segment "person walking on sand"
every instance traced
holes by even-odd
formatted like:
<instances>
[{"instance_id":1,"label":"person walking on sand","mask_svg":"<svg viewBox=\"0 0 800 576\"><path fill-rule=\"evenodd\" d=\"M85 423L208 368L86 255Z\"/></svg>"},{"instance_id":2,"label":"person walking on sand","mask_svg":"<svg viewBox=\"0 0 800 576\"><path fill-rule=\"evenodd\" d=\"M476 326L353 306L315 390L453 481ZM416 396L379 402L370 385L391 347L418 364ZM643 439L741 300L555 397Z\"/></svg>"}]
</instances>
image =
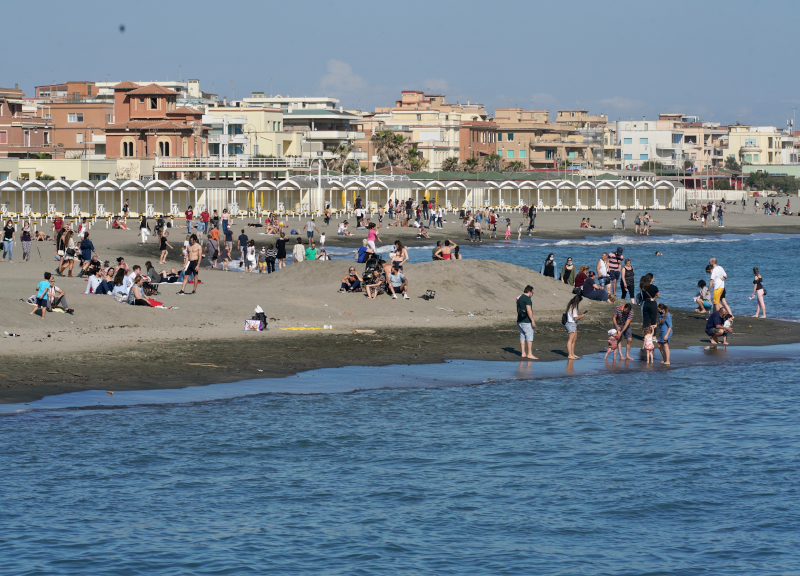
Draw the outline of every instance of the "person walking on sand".
<instances>
[{"instance_id":1,"label":"person walking on sand","mask_svg":"<svg viewBox=\"0 0 800 576\"><path fill-rule=\"evenodd\" d=\"M192 222L194 213L190 204L185 212L185 217L187 225L187 234L192 235Z\"/></svg>"},{"instance_id":2,"label":"person walking on sand","mask_svg":"<svg viewBox=\"0 0 800 576\"><path fill-rule=\"evenodd\" d=\"M530 237L532 232L535 228L535 220L537 212L536 206L530 205L528 212L528 218L529 222L527 230Z\"/></svg>"},{"instance_id":3,"label":"person walking on sand","mask_svg":"<svg viewBox=\"0 0 800 576\"><path fill-rule=\"evenodd\" d=\"M15 242L15 228L13 222L9 219L3 229L3 249L2 258L0 262L5 261L7 255L10 263L13 263L13 246Z\"/></svg>"},{"instance_id":4,"label":"person walking on sand","mask_svg":"<svg viewBox=\"0 0 800 576\"><path fill-rule=\"evenodd\" d=\"M277 254L276 256L278 264L278 270L282 269L287 265L285 261L287 256L286 247L287 240L284 232L281 232L279 238L276 242L276 246Z\"/></svg>"},{"instance_id":5,"label":"person walking on sand","mask_svg":"<svg viewBox=\"0 0 800 576\"><path fill-rule=\"evenodd\" d=\"M620 336L620 339L625 338L627 344L624 357L620 349L620 360L634 360L630 355L632 344L632 331L631 326L634 316L631 303L626 302L617 306L613 314L613 323L615 328Z\"/></svg>"},{"instance_id":6,"label":"person walking on sand","mask_svg":"<svg viewBox=\"0 0 800 576\"><path fill-rule=\"evenodd\" d=\"M298 237L296 243L293 249L293 253L294 257L296 263L302 262L305 258L305 249L302 244L302 239Z\"/></svg>"},{"instance_id":7,"label":"person walking on sand","mask_svg":"<svg viewBox=\"0 0 800 576\"><path fill-rule=\"evenodd\" d=\"M165 231L160 240L160 248L161 254L159 264L165 264L168 256L168 249L174 248L168 243L168 239L169 233Z\"/></svg>"},{"instance_id":8,"label":"person walking on sand","mask_svg":"<svg viewBox=\"0 0 800 576\"><path fill-rule=\"evenodd\" d=\"M520 339L521 357L535 360L539 359L532 354L532 347L536 325L532 312L532 302L533 286L527 285L524 289L522 294L517 299L517 324L520 334Z\"/></svg>"},{"instance_id":9,"label":"person walking on sand","mask_svg":"<svg viewBox=\"0 0 800 576\"><path fill-rule=\"evenodd\" d=\"M303 229L306 233L309 245L313 241L314 235L316 228L315 220L313 218L306 223Z\"/></svg>"},{"instance_id":10,"label":"person walking on sand","mask_svg":"<svg viewBox=\"0 0 800 576\"><path fill-rule=\"evenodd\" d=\"M763 318L766 318L766 309L764 301L764 296L766 295L766 291L763 286L763 279L759 272L759 268L755 267L753 269L754 277L753 286L753 292L750 297L751 300L757 296L757 308L756 312L752 317L758 318L760 312L763 312Z\"/></svg>"},{"instance_id":11,"label":"person walking on sand","mask_svg":"<svg viewBox=\"0 0 800 576\"><path fill-rule=\"evenodd\" d=\"M198 286L200 282L199 277L200 261L202 257L202 248L195 234L191 234L189 241L189 245L187 249L187 262L184 273L181 290L176 294L181 295L186 295L185 291L190 275L194 275L194 287L191 294L195 294Z\"/></svg>"},{"instance_id":12,"label":"person walking on sand","mask_svg":"<svg viewBox=\"0 0 800 576\"><path fill-rule=\"evenodd\" d=\"M621 227L624 232L625 229L625 223L626 217L624 209L621 213L620 219L621 221Z\"/></svg>"},{"instance_id":13,"label":"person walking on sand","mask_svg":"<svg viewBox=\"0 0 800 576\"><path fill-rule=\"evenodd\" d=\"M52 279L50 272L44 272L44 280L37 285L36 308L29 315L35 315L37 311L41 310L41 318L44 319L48 303L48 295L51 284L54 284L54 279Z\"/></svg>"},{"instance_id":14,"label":"person walking on sand","mask_svg":"<svg viewBox=\"0 0 800 576\"><path fill-rule=\"evenodd\" d=\"M370 249L374 252L376 249L376 242L382 242L379 237L379 232L377 227L375 223L370 223L368 230L367 243Z\"/></svg>"},{"instance_id":15,"label":"person walking on sand","mask_svg":"<svg viewBox=\"0 0 800 576\"><path fill-rule=\"evenodd\" d=\"M667 305L659 302L658 307L659 314L658 335L657 343L662 356L661 364L670 365L670 341L673 331L672 317L670 313Z\"/></svg>"},{"instance_id":16,"label":"person walking on sand","mask_svg":"<svg viewBox=\"0 0 800 576\"><path fill-rule=\"evenodd\" d=\"M580 314L579 309L579 305L582 300L581 295L575 295L569 302L565 311L566 321L564 325L568 333L567 350L569 360L574 360L580 358L575 353L575 347L577 339L577 322L585 317L587 313Z\"/></svg>"}]
</instances>

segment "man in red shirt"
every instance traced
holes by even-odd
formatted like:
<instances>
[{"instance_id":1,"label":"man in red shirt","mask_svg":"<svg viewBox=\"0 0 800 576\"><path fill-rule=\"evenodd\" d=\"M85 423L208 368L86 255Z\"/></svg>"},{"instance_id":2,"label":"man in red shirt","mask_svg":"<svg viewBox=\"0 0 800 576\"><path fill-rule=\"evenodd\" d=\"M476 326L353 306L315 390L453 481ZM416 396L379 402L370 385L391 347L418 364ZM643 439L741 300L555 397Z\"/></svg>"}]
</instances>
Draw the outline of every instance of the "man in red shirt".
<instances>
[{"instance_id":1,"label":"man in red shirt","mask_svg":"<svg viewBox=\"0 0 800 576\"><path fill-rule=\"evenodd\" d=\"M202 228L201 233L203 232L207 233L208 231L208 225L210 217L209 213L205 207L201 215L202 225L201 223Z\"/></svg>"},{"instance_id":2,"label":"man in red shirt","mask_svg":"<svg viewBox=\"0 0 800 576\"><path fill-rule=\"evenodd\" d=\"M189 204L188 208L185 213L185 216L187 224L187 230L188 228L187 234L191 235L192 233L192 228L193 212L191 204L190 206Z\"/></svg>"}]
</instances>

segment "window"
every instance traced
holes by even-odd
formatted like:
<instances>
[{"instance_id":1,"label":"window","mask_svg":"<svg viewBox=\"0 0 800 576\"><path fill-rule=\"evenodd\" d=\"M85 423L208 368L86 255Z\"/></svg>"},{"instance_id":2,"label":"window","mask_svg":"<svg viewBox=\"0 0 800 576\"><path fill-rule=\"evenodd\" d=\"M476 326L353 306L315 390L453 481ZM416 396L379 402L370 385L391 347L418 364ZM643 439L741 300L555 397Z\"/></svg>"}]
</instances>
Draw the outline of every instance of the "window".
<instances>
[{"instance_id":1,"label":"window","mask_svg":"<svg viewBox=\"0 0 800 576\"><path fill-rule=\"evenodd\" d=\"M759 154L755 153L757 154L753 154L753 162L759 162Z\"/></svg>"},{"instance_id":2,"label":"window","mask_svg":"<svg viewBox=\"0 0 800 576\"><path fill-rule=\"evenodd\" d=\"M68 113L68 123L80 123L84 122L84 114L82 113Z\"/></svg>"},{"instance_id":3,"label":"window","mask_svg":"<svg viewBox=\"0 0 800 576\"><path fill-rule=\"evenodd\" d=\"M45 113L43 117L47 120L51 120L52 119L52 115L49 113Z\"/></svg>"},{"instance_id":4,"label":"window","mask_svg":"<svg viewBox=\"0 0 800 576\"><path fill-rule=\"evenodd\" d=\"M139 104L143 104L145 103L145 99L143 98L139 98L138 101Z\"/></svg>"},{"instance_id":5,"label":"window","mask_svg":"<svg viewBox=\"0 0 800 576\"><path fill-rule=\"evenodd\" d=\"M43 132L43 142L45 145L49 145L50 143L50 133L48 132Z\"/></svg>"},{"instance_id":6,"label":"window","mask_svg":"<svg viewBox=\"0 0 800 576\"><path fill-rule=\"evenodd\" d=\"M756 147L757 145L757 139L755 138L745 138L744 141L744 146L747 147Z\"/></svg>"},{"instance_id":7,"label":"window","mask_svg":"<svg viewBox=\"0 0 800 576\"><path fill-rule=\"evenodd\" d=\"M188 140L187 138L183 138L182 143L182 155L185 157L189 156L188 155ZM256 153L257 155L257 150Z\"/></svg>"},{"instance_id":8,"label":"window","mask_svg":"<svg viewBox=\"0 0 800 576\"><path fill-rule=\"evenodd\" d=\"M0 172L0 181L4 181L9 179L9 172Z\"/></svg>"},{"instance_id":9,"label":"window","mask_svg":"<svg viewBox=\"0 0 800 576\"><path fill-rule=\"evenodd\" d=\"M526 158L526 150L520 150L519 153L519 157L522 158Z\"/></svg>"},{"instance_id":10,"label":"window","mask_svg":"<svg viewBox=\"0 0 800 576\"><path fill-rule=\"evenodd\" d=\"M514 158L514 150L507 150L507 158Z\"/></svg>"},{"instance_id":11,"label":"window","mask_svg":"<svg viewBox=\"0 0 800 576\"><path fill-rule=\"evenodd\" d=\"M502 142L503 141L502 137L502 133L497 132L497 140L498 142Z\"/></svg>"},{"instance_id":12,"label":"window","mask_svg":"<svg viewBox=\"0 0 800 576\"><path fill-rule=\"evenodd\" d=\"M79 143L83 143L84 139L83 138L83 133L81 132L77 132L76 135L76 142Z\"/></svg>"},{"instance_id":13,"label":"window","mask_svg":"<svg viewBox=\"0 0 800 576\"><path fill-rule=\"evenodd\" d=\"M108 123L106 124L113 124L113 115L109 113L105 116L107 116L106 122Z\"/></svg>"},{"instance_id":14,"label":"window","mask_svg":"<svg viewBox=\"0 0 800 576\"><path fill-rule=\"evenodd\" d=\"M134 143L131 141L127 141L122 143L123 149L123 157L134 157Z\"/></svg>"},{"instance_id":15,"label":"window","mask_svg":"<svg viewBox=\"0 0 800 576\"><path fill-rule=\"evenodd\" d=\"M507 139L509 142L514 141L514 134L512 133L508 133L507 135Z\"/></svg>"},{"instance_id":16,"label":"window","mask_svg":"<svg viewBox=\"0 0 800 576\"><path fill-rule=\"evenodd\" d=\"M417 120L420 121L421 121L421 114L417 114L416 117Z\"/></svg>"},{"instance_id":17,"label":"window","mask_svg":"<svg viewBox=\"0 0 800 576\"><path fill-rule=\"evenodd\" d=\"M640 138L639 141L640 144L648 144L648 138Z\"/></svg>"},{"instance_id":18,"label":"window","mask_svg":"<svg viewBox=\"0 0 800 576\"><path fill-rule=\"evenodd\" d=\"M159 156L166 157L170 157L170 143L167 141L160 141L158 144L158 150Z\"/></svg>"},{"instance_id":19,"label":"window","mask_svg":"<svg viewBox=\"0 0 800 576\"><path fill-rule=\"evenodd\" d=\"M624 159L627 160L631 160L632 158L632 154L624 154Z\"/></svg>"},{"instance_id":20,"label":"window","mask_svg":"<svg viewBox=\"0 0 800 576\"><path fill-rule=\"evenodd\" d=\"M546 149L545 152L545 159L550 160L555 159L556 157L556 153L555 149Z\"/></svg>"},{"instance_id":21,"label":"window","mask_svg":"<svg viewBox=\"0 0 800 576\"><path fill-rule=\"evenodd\" d=\"M575 151L570 151L568 154L569 159L575 159L576 155Z\"/></svg>"},{"instance_id":22,"label":"window","mask_svg":"<svg viewBox=\"0 0 800 576\"><path fill-rule=\"evenodd\" d=\"M7 144L8 142L8 135L7 131L0 131L0 144Z\"/></svg>"},{"instance_id":23,"label":"window","mask_svg":"<svg viewBox=\"0 0 800 576\"><path fill-rule=\"evenodd\" d=\"M626 144L632 144L632 138L624 138L623 143Z\"/></svg>"},{"instance_id":24,"label":"window","mask_svg":"<svg viewBox=\"0 0 800 576\"><path fill-rule=\"evenodd\" d=\"M640 158L641 160L645 160L649 159L649 155L647 154L640 154Z\"/></svg>"},{"instance_id":25,"label":"window","mask_svg":"<svg viewBox=\"0 0 800 576\"><path fill-rule=\"evenodd\" d=\"M152 110L157 110L158 108L158 98L154 97L150 97L149 100L149 109Z\"/></svg>"},{"instance_id":26,"label":"window","mask_svg":"<svg viewBox=\"0 0 800 576\"><path fill-rule=\"evenodd\" d=\"M682 140L682 135L680 134L672 134L672 143L675 144L680 144Z\"/></svg>"}]
</instances>

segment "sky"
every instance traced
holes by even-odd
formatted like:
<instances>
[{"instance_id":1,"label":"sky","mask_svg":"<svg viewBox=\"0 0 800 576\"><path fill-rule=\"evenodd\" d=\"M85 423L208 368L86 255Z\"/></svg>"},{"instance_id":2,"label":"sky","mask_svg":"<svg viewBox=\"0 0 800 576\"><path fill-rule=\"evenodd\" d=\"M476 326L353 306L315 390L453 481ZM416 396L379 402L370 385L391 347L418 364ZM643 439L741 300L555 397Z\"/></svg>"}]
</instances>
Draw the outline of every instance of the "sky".
<instances>
[{"instance_id":1,"label":"sky","mask_svg":"<svg viewBox=\"0 0 800 576\"><path fill-rule=\"evenodd\" d=\"M345 108L367 110L395 103L403 89L446 93L448 102L483 103L491 113L497 106L555 110L579 108L608 115L609 120L655 118L661 112L690 114L712 122L784 126L800 104L800 78L790 60L798 54L796 32L800 1L587 1L581 0L480 2L473 0L301 2L174 0L128 2L39 0L33 12L29 4L18 2L4 4L4 52L0 69L0 87L19 86L31 97L35 86L70 80L156 80L198 78L203 90L239 100L254 91L293 96L336 96Z\"/></svg>"}]
</instances>

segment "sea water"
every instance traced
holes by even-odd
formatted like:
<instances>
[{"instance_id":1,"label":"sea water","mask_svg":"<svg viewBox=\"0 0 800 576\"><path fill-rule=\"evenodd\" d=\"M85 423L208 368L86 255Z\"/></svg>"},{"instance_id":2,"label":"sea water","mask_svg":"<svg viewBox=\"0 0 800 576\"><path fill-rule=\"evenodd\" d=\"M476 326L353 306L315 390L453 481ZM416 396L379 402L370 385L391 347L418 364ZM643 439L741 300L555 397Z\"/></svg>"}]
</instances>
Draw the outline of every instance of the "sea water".
<instances>
[{"instance_id":1,"label":"sea water","mask_svg":"<svg viewBox=\"0 0 800 576\"><path fill-rule=\"evenodd\" d=\"M631 259L637 282L647 272L653 273L661 295L660 301L671 307L692 309L699 279L709 283L710 277L705 271L711 257L716 257L728 276L725 282L727 302L736 316L755 314L756 300L748 300L753 288L753 268L758 267L768 293L765 300L769 316L800 321L800 308L792 305L793 282L785 277L800 264L800 236L769 233L697 237L678 235L645 237L621 234L579 239L555 240L526 237L494 243L474 244L460 238L461 232L451 238L461 246L463 258L496 260L524 266L538 273L549 254L553 252L557 267L557 276L569 256L577 266L588 265L594 272L601 254L622 247L624 257ZM432 246L408 249L411 262L430 261L433 250ZM618 284L617 297L622 288ZM655 256L658 251L664 256Z\"/></svg>"},{"instance_id":2,"label":"sea water","mask_svg":"<svg viewBox=\"0 0 800 576\"><path fill-rule=\"evenodd\" d=\"M800 382L798 353L785 347L781 353L698 362L669 370L656 368L585 374L578 370L537 379L537 364L513 364L517 378L484 382L473 365L475 385L369 390L351 393L265 394L209 401L86 409L40 410L0 417L2 521L0 552L3 574L620 574L797 574L800 558L797 494L800 489ZM401 372L423 378L446 377L448 365L404 367Z\"/></svg>"},{"instance_id":3,"label":"sea water","mask_svg":"<svg viewBox=\"0 0 800 576\"><path fill-rule=\"evenodd\" d=\"M6 574L620 574L800 574L800 520L795 509L800 488L800 345L747 349L673 351L673 369L632 362L625 368L607 368L600 355L588 355L573 363L450 363L428 366L355 367L317 371L293 377L157 392L89 392L48 398L28 406L6 406L0 420L0 573ZM464 248L465 257L505 260L536 270L549 252L594 266L599 253L622 244L638 273L652 271L666 303L687 308L710 255L718 257L728 273L728 297L735 312L748 312L752 265L759 266L769 290L767 309L776 316L800 318L789 306L790 283L781 278L797 266L796 237L759 235L703 239L676 237L626 241L614 238L553 242L540 239ZM431 250L411 249L412 260L428 260Z\"/></svg>"}]
</instances>

